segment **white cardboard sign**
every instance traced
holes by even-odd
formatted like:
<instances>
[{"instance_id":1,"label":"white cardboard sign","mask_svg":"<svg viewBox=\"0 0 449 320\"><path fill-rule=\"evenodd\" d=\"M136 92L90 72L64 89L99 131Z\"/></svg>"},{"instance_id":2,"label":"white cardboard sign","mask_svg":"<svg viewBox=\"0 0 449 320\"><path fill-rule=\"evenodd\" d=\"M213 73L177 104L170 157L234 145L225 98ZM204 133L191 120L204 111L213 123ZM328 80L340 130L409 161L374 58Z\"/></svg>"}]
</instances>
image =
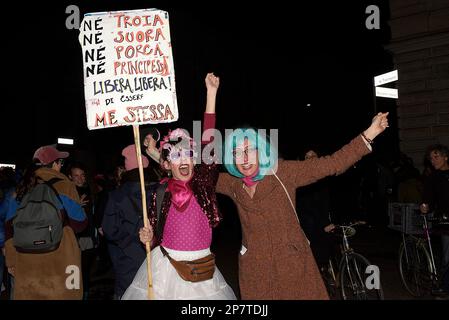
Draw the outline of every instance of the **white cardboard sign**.
<instances>
[{"instance_id":1,"label":"white cardboard sign","mask_svg":"<svg viewBox=\"0 0 449 320\"><path fill-rule=\"evenodd\" d=\"M374 77L374 84L376 87L387 83L393 82L398 80L398 70L396 70Z\"/></svg>"},{"instance_id":2,"label":"white cardboard sign","mask_svg":"<svg viewBox=\"0 0 449 320\"><path fill-rule=\"evenodd\" d=\"M166 123L178 120L178 111L176 94L174 65L171 44L168 12L156 9L144 9L140 10L90 13L85 14L80 26L79 41L82 47L83 59L84 84L87 124L90 130L127 125Z\"/></svg>"},{"instance_id":3,"label":"white cardboard sign","mask_svg":"<svg viewBox=\"0 0 449 320\"><path fill-rule=\"evenodd\" d=\"M398 99L398 90L396 89L380 87L377 87L375 88L376 92L376 96L379 97L391 98Z\"/></svg>"}]
</instances>

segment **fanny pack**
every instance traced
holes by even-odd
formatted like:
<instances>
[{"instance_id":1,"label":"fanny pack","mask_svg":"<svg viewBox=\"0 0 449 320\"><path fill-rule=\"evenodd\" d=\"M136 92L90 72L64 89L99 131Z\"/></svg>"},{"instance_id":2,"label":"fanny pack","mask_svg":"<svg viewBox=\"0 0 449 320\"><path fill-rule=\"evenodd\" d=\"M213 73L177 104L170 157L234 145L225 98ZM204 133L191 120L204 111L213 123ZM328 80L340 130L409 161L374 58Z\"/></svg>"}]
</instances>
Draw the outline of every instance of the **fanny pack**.
<instances>
[{"instance_id":1,"label":"fanny pack","mask_svg":"<svg viewBox=\"0 0 449 320\"><path fill-rule=\"evenodd\" d=\"M177 261L170 257L167 251L161 245L160 248L163 255L167 257L172 265L176 270L179 275L183 280L193 282L198 282L207 280L212 279L214 274L215 268L215 255L212 253L202 258L191 261Z\"/></svg>"}]
</instances>

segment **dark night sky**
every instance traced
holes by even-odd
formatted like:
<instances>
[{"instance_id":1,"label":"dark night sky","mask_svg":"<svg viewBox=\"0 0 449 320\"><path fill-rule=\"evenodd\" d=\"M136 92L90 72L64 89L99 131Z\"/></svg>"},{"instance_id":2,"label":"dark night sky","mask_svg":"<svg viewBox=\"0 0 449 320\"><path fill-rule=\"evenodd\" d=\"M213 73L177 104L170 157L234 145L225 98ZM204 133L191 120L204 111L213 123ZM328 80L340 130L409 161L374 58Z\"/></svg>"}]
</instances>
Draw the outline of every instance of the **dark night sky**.
<instances>
[{"instance_id":1,"label":"dark night sky","mask_svg":"<svg viewBox=\"0 0 449 320\"><path fill-rule=\"evenodd\" d=\"M240 6L244 1L224 1L211 5L191 1L183 5L169 1L77 1L39 2L27 5L19 4L7 10L11 14L7 23L2 67L4 78L1 134L3 138L0 158L0 162L16 162L29 160L37 146L55 143L58 136L74 137L78 148L94 152L99 162L118 152L133 141L132 127L114 128L91 131L87 129L84 103L81 48L78 41L78 30L65 29L66 5L77 4L83 14L88 12L151 8L157 8L169 11L180 119L177 123L161 126L164 131L168 127L184 127L191 130L191 121L201 119L205 100L204 75L211 70L222 78L217 104L218 127L222 129L247 124L263 128L280 128L280 151L287 158L295 158L308 144L317 144L327 152L332 152L368 126L373 115L372 76L392 70L391 56L381 47L389 42L388 7L387 1L315 1L311 4L295 1L277 1L270 4ZM365 26L365 7L371 4L379 5L381 14L381 30L367 30ZM381 108L394 112L394 103L379 103Z\"/></svg>"}]
</instances>

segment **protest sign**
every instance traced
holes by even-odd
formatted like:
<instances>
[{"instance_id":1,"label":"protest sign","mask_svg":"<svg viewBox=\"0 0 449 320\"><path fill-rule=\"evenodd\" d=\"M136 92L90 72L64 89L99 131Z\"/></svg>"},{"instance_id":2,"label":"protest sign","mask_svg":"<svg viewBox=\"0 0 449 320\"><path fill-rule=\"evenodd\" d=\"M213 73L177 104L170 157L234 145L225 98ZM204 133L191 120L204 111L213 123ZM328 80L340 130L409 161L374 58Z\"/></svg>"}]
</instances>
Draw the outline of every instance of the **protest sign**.
<instances>
[{"instance_id":1,"label":"protest sign","mask_svg":"<svg viewBox=\"0 0 449 320\"><path fill-rule=\"evenodd\" d=\"M168 12L156 9L145 9L126 11L89 13L85 14L80 26L79 41L82 47L85 97L87 124L89 130L128 125L135 125L163 123L177 121L178 117L174 65L171 45Z\"/></svg>"}]
</instances>

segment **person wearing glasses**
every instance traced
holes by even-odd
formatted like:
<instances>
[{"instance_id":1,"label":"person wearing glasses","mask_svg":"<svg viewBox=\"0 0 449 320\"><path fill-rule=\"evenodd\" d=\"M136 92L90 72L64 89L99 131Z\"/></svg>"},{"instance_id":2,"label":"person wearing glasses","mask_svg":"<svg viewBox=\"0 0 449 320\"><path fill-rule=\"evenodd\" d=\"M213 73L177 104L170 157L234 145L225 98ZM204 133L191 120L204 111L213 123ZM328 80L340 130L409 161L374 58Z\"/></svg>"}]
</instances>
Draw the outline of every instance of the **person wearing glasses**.
<instances>
[{"instance_id":1,"label":"person wearing glasses","mask_svg":"<svg viewBox=\"0 0 449 320\"><path fill-rule=\"evenodd\" d=\"M211 256L212 229L218 225L221 219L218 209L215 191L215 185L219 174L217 165L212 157L202 160L200 164L195 165L194 154L195 143L184 129L177 129L170 132L160 143L160 163L162 168L170 173L169 178L161 180L162 186L166 186L162 193L154 192L149 203L149 228L140 228L139 235L142 243L150 242L153 248L151 252L151 265L153 285L155 299L162 300L236 300L235 294L232 289L226 282L220 271L215 267L213 272L207 272L210 276L202 278L198 281L191 279L181 272L175 261L193 261ZM205 79L207 95L203 132L215 127L215 101L220 79L210 72ZM127 300L142 300L147 299L147 261L145 260L122 299ZM208 145L211 141L202 140L202 145ZM159 217L158 213L158 202L161 206Z\"/></svg>"},{"instance_id":2,"label":"person wearing glasses","mask_svg":"<svg viewBox=\"0 0 449 320\"><path fill-rule=\"evenodd\" d=\"M370 127L356 137L348 144L331 155L299 161L277 159L277 148L263 132L248 128L235 129L226 136L224 146L224 165L229 173L220 173L216 187L216 191L232 198L236 204L242 228L242 246L239 258L239 285L242 300L325 300L329 298L307 239L299 223L295 208L295 193L297 188L311 184L327 176L341 174L370 151L374 138L385 130L388 125L387 113L378 113L373 119Z\"/></svg>"},{"instance_id":3,"label":"person wearing glasses","mask_svg":"<svg viewBox=\"0 0 449 320\"><path fill-rule=\"evenodd\" d=\"M51 146L44 146L37 149L33 157L33 163L28 167L13 196L9 202L6 220L6 238L5 246L7 271L14 277L13 294L13 300L81 300L83 296L81 265L81 254L75 234L82 231L87 225L86 215L81 205L80 199L74 183L65 175L61 171L65 159L69 156L69 152L62 152ZM45 253L22 253L17 251L13 242L13 229L12 222L24 196L38 184L45 182L50 183L58 193L61 205L65 212L63 217L64 223L62 239L57 250ZM79 271L76 275L75 283L80 283L73 287L67 286L66 279L70 275L66 273L68 267Z\"/></svg>"}]
</instances>

